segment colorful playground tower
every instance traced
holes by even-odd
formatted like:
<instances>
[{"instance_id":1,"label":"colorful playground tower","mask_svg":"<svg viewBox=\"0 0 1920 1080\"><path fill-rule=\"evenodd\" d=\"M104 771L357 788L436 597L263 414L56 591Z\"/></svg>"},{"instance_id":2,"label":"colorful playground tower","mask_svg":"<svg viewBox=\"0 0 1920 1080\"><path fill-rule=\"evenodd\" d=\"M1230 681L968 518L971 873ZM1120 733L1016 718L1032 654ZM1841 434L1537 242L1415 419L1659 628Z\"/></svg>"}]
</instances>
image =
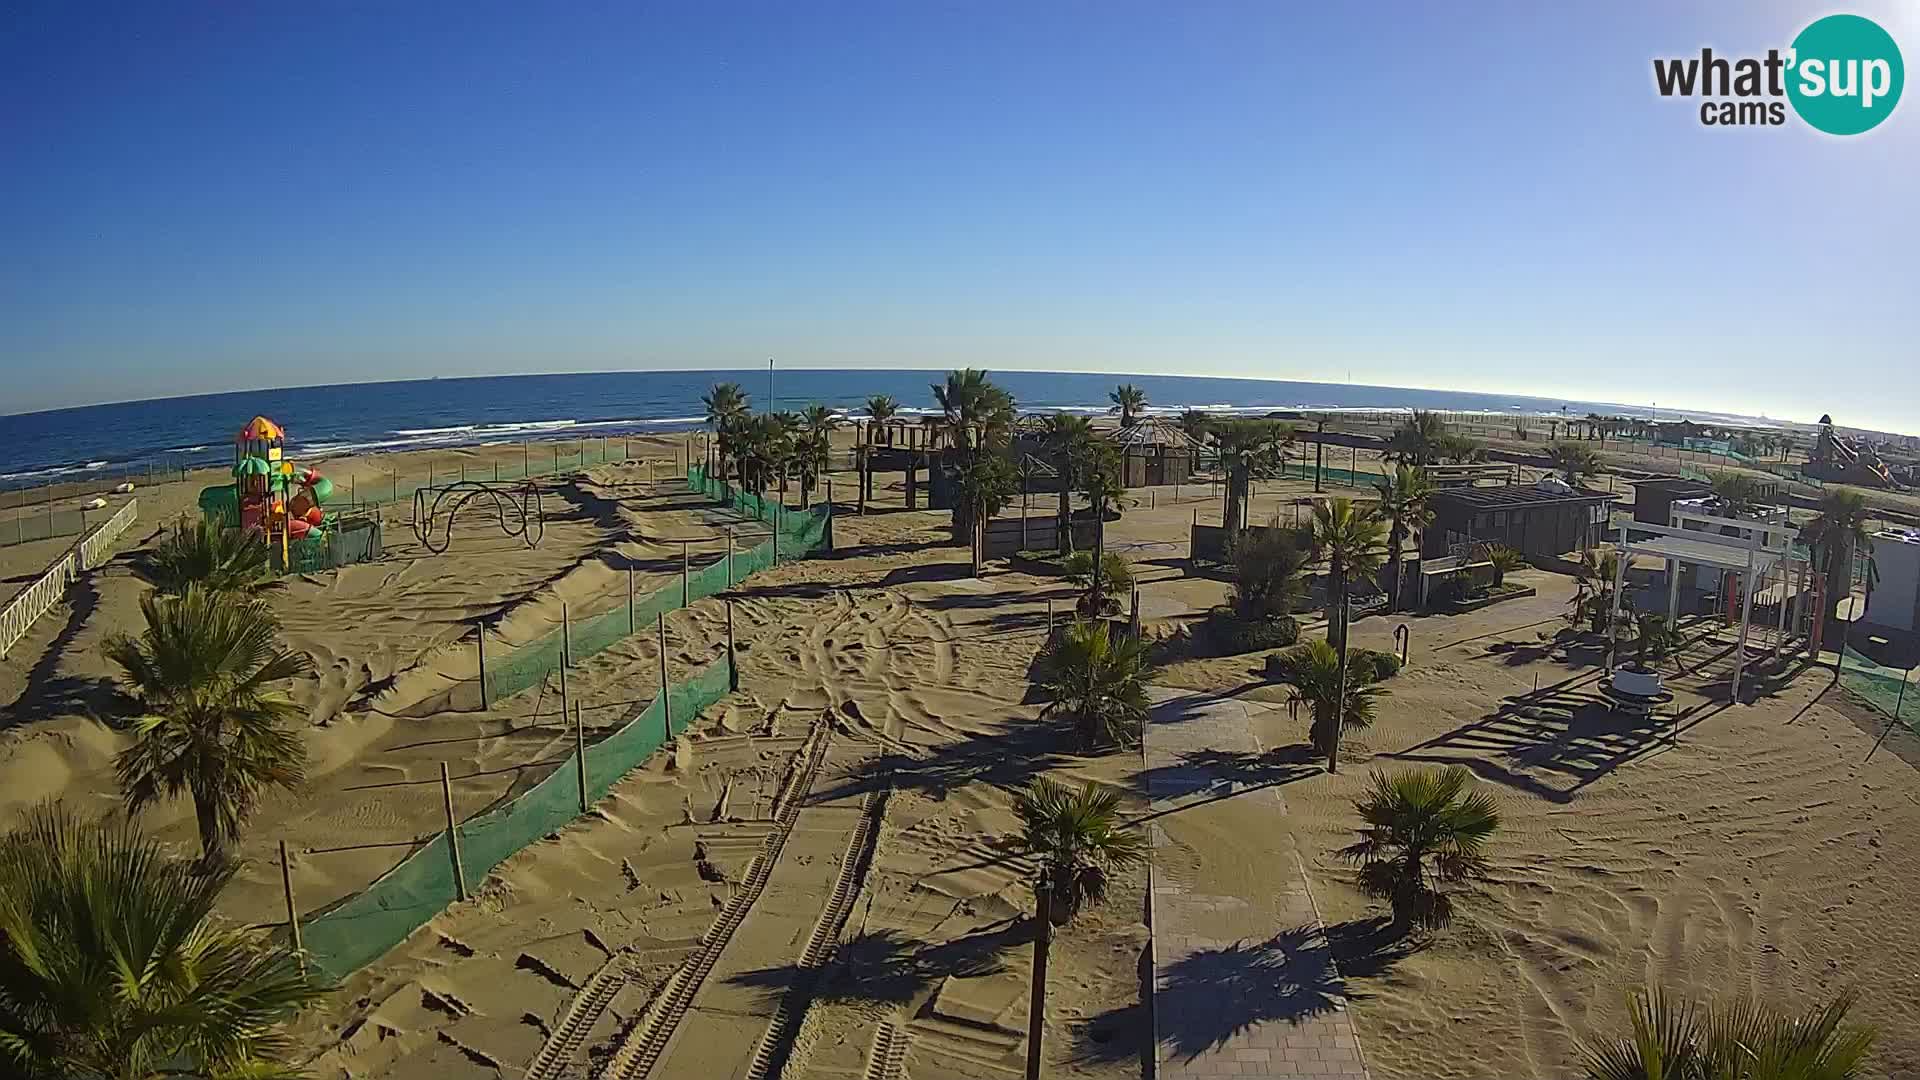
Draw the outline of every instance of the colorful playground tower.
<instances>
[{"instance_id":1,"label":"colorful playground tower","mask_svg":"<svg viewBox=\"0 0 1920 1080\"><path fill-rule=\"evenodd\" d=\"M289 543L306 538L327 522L322 505L332 493L332 482L311 469L299 474L284 454L285 430L265 416L255 416L235 438L234 489L240 529L259 531L270 546L278 544L284 564Z\"/></svg>"},{"instance_id":2,"label":"colorful playground tower","mask_svg":"<svg viewBox=\"0 0 1920 1080\"><path fill-rule=\"evenodd\" d=\"M1824 481L1880 488L1894 488L1898 486L1883 461L1873 451L1859 447L1837 434L1831 416L1823 414L1819 421L1819 431L1804 472Z\"/></svg>"}]
</instances>

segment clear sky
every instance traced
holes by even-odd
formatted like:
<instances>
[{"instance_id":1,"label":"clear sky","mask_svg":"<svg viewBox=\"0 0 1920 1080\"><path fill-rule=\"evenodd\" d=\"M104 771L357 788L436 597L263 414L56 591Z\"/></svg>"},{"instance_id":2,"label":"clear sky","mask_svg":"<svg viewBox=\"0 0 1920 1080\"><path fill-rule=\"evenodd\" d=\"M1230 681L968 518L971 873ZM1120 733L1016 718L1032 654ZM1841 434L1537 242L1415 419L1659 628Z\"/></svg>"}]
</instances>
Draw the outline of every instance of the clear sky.
<instances>
[{"instance_id":1,"label":"clear sky","mask_svg":"<svg viewBox=\"0 0 1920 1080\"><path fill-rule=\"evenodd\" d=\"M1844 9L1877 18L1920 66L1920 3L1637 3L948 3L59 3L8 5L0 59L0 412L223 389L458 374L758 365L1041 368L1232 375L1484 390L1748 412L1920 432L1920 90L1868 136L1832 139L1805 127L1707 129L1692 104L1655 95L1652 57L1783 48L1813 17Z\"/></svg>"}]
</instances>

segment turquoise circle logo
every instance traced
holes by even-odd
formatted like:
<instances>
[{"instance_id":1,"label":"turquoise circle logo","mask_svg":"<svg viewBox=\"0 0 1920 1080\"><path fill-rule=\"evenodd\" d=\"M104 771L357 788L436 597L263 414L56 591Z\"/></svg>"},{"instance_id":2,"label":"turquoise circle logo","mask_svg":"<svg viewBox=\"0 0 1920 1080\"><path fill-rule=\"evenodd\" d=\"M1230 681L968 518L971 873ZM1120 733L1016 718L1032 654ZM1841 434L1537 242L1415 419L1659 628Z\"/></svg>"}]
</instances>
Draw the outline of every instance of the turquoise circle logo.
<instances>
[{"instance_id":1,"label":"turquoise circle logo","mask_svg":"<svg viewBox=\"0 0 1920 1080\"><path fill-rule=\"evenodd\" d=\"M1858 15L1840 14L1822 18L1805 27L1793 41L1789 61L1788 97L1797 114L1814 128L1832 135L1855 135L1870 130L1885 120L1899 102L1904 82L1904 66L1895 40L1879 24Z\"/></svg>"}]
</instances>

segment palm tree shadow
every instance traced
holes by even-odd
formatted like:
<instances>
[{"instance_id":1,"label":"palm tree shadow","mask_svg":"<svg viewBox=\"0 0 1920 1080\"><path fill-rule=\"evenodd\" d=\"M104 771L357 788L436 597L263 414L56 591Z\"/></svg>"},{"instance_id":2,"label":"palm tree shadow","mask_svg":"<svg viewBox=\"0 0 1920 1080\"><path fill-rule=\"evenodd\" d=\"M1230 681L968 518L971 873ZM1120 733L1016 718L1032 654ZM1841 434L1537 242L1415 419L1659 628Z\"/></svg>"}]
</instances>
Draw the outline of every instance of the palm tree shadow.
<instances>
[{"instance_id":1,"label":"palm tree shadow","mask_svg":"<svg viewBox=\"0 0 1920 1080\"><path fill-rule=\"evenodd\" d=\"M1002 736L945 744L927 755L892 751L867 760L841 780L809 796L809 804L828 802L887 788L919 791L940 800L963 786L982 781L1009 790L1026 786L1034 777L1071 760L1078 744L1063 724L1040 722L1010 725Z\"/></svg>"},{"instance_id":2,"label":"palm tree shadow","mask_svg":"<svg viewBox=\"0 0 1920 1080\"><path fill-rule=\"evenodd\" d=\"M1135 773L1130 781L1136 789L1152 798L1174 798L1209 790L1224 796L1255 789L1286 784L1320 773L1321 755L1309 744L1301 743L1264 752L1229 751L1209 749L1184 751L1176 763L1151 767Z\"/></svg>"},{"instance_id":3,"label":"palm tree shadow","mask_svg":"<svg viewBox=\"0 0 1920 1080\"><path fill-rule=\"evenodd\" d=\"M78 713L92 716L111 727L119 723L115 718L130 713L136 704L113 678L60 674L59 664L98 609L100 594L95 572L81 574L64 599L69 606L68 618L27 674L25 686L16 699L0 713L0 731L38 718Z\"/></svg>"},{"instance_id":4,"label":"palm tree shadow","mask_svg":"<svg viewBox=\"0 0 1920 1080\"><path fill-rule=\"evenodd\" d=\"M893 928L863 931L839 945L826 966L814 972L791 963L753 970L732 977L731 984L761 989L766 1007L775 1007L791 989L813 977L812 1000L818 1003L917 1006L924 1003L947 977L968 978L997 974L1005 968L1001 954L1030 940L1026 922L1011 920L944 943L930 945Z\"/></svg>"},{"instance_id":5,"label":"palm tree shadow","mask_svg":"<svg viewBox=\"0 0 1920 1080\"><path fill-rule=\"evenodd\" d=\"M1137 969L1139 984L1137 1001L1076 1023L1072 1031L1074 1062L1136 1064L1142 1076L1153 1076L1153 1017L1147 1004L1152 998L1153 971L1151 950L1142 950Z\"/></svg>"},{"instance_id":6,"label":"palm tree shadow","mask_svg":"<svg viewBox=\"0 0 1920 1080\"><path fill-rule=\"evenodd\" d=\"M1258 1025L1272 1023L1296 1024L1341 1010L1351 998L1343 979L1377 977L1423 946L1420 942L1393 934L1383 919L1372 919L1337 925L1323 933L1314 925L1285 930L1266 941L1197 950L1175 961L1159 981L1153 1004L1169 1051L1190 1061ZM1342 944L1337 967L1333 942Z\"/></svg>"}]
</instances>

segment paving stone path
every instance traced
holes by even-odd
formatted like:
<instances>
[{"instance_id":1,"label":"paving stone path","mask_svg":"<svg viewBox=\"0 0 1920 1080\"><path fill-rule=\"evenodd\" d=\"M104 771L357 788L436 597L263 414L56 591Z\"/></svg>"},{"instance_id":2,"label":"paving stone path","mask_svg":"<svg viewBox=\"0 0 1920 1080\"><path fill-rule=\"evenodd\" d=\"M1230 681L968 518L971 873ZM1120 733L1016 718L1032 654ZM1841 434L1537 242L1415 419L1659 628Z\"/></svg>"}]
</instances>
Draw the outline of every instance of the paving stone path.
<instances>
[{"instance_id":1,"label":"paving stone path","mask_svg":"<svg viewBox=\"0 0 1920 1080\"><path fill-rule=\"evenodd\" d=\"M1276 848L1273 865L1289 870L1274 899L1282 914L1270 937L1222 938L1221 928L1246 923L1250 898L1207 894L1207 881L1181 883L1161 869L1170 844L1158 826L1150 826L1156 858L1149 904L1153 939L1156 1075L1163 1080L1213 1080L1220 1077L1368 1077L1339 974L1297 855ZM1223 796L1270 802L1277 817L1286 811L1280 787L1245 790L1196 761L1221 753L1260 752L1246 703L1189 693L1156 704L1145 734L1145 763L1154 813L1192 805L1180 813L1206 813L1205 803Z\"/></svg>"}]
</instances>

